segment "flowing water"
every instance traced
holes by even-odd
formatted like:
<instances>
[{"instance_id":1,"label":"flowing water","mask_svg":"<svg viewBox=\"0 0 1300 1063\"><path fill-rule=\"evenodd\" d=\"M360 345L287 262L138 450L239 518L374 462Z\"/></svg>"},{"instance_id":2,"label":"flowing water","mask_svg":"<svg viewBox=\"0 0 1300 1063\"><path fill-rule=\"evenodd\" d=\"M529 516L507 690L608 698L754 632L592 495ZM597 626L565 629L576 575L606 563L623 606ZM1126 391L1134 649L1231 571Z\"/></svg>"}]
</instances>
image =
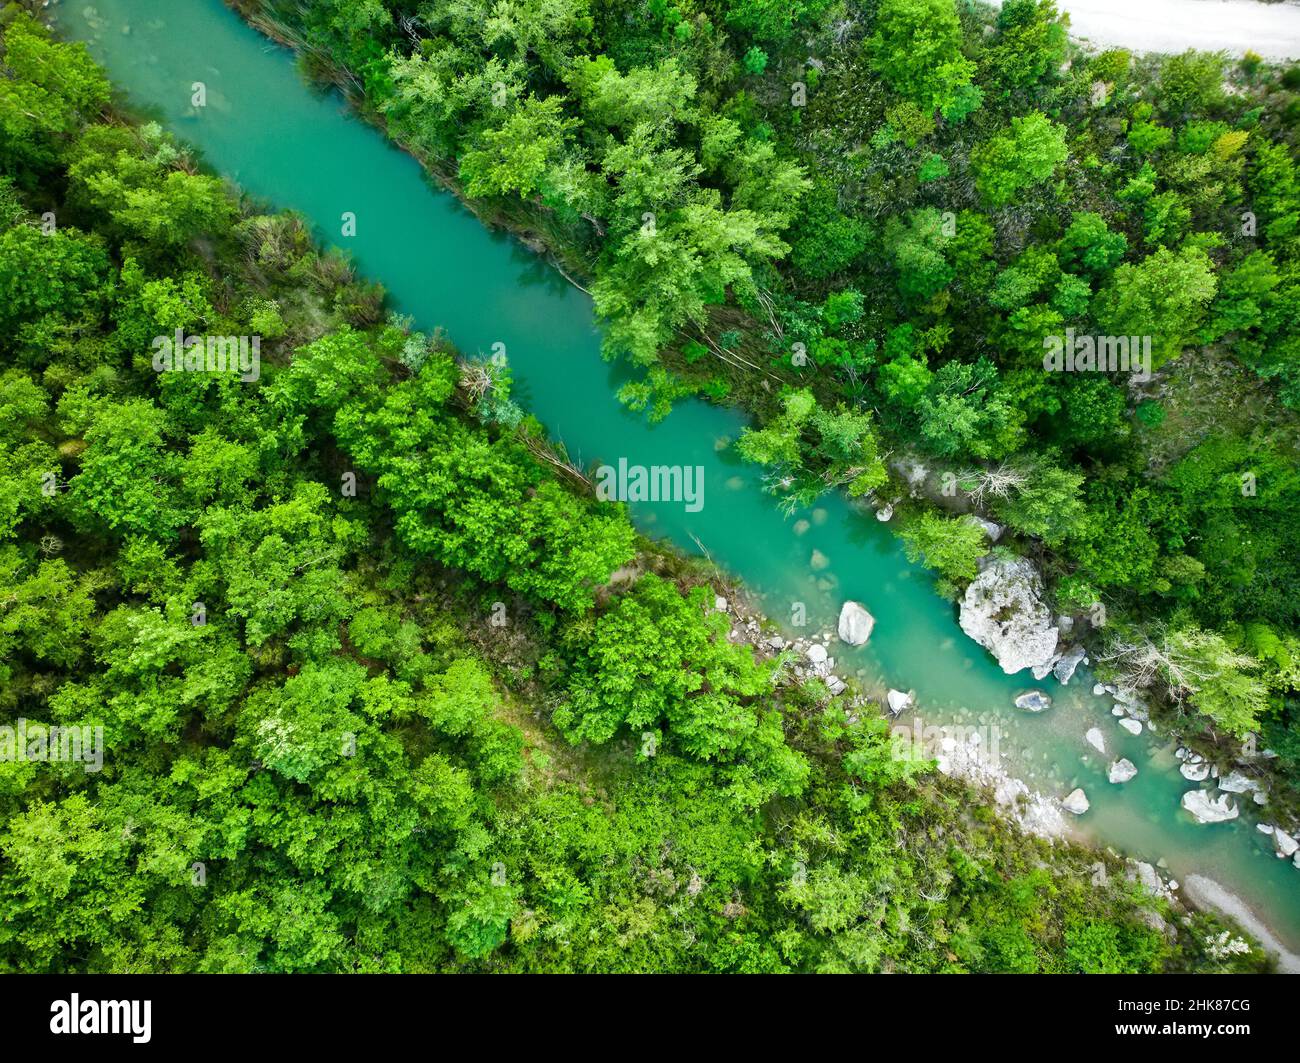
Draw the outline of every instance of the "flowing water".
<instances>
[{"instance_id":1,"label":"flowing water","mask_svg":"<svg viewBox=\"0 0 1300 1063\"><path fill-rule=\"evenodd\" d=\"M692 514L680 503L633 504L638 526L690 553L701 549L755 594L769 617L788 626L801 602L809 625L793 635L833 630L843 600L860 600L878 620L870 643L857 650L832 642L838 673L857 674L869 686L915 690L918 714L927 723L963 722L998 729L1006 769L1046 795L1062 797L1077 785L1086 789L1092 809L1071 823L1087 839L1165 866L1180 880L1194 872L1217 881L1238 897L1291 949L1300 953L1300 871L1274 856L1247 798L1240 820L1199 826L1179 807L1181 793L1197 785L1181 778L1167 737L1125 734L1111 715L1111 700L1091 696L1091 679L1082 668L1068 686L1008 675L958 628L953 607L934 593L929 572L908 562L888 527L835 495L788 519L762 491L760 474L725 448L746 423L741 414L695 401L683 402L658 426L624 409L614 395L629 371L602 361L590 299L515 239L486 230L455 198L430 181L415 161L354 117L338 94L320 95L302 83L289 52L270 42L216 0L63 0L49 10L63 34L86 42L137 113L155 119L198 148L207 164L255 196L310 218L322 240L348 249L362 272L386 285L395 306L427 331L440 325L463 351L489 353L502 342L515 377L515 396L584 467L591 463L700 466L704 469L704 506ZM1013 708L1014 696L1033 686L1049 691L1056 704L1038 716ZM1119 755L1134 761L1140 774L1124 786L1107 783L1107 763ZM1104 733L1108 756L1097 754L1083 740L1092 725ZM206 107L192 106L195 81L206 86ZM342 236L344 213L355 214L355 236ZM830 563L814 570L814 550Z\"/></svg>"}]
</instances>

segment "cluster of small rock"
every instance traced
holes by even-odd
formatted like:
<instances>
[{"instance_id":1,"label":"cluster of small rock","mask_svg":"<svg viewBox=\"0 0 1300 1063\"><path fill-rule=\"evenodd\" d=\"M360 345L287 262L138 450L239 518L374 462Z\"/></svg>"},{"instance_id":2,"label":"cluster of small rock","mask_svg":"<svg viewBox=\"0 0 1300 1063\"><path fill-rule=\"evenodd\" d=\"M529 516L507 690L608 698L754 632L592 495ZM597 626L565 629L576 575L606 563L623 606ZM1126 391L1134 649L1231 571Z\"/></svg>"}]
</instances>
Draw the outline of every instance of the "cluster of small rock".
<instances>
[{"instance_id":1,"label":"cluster of small rock","mask_svg":"<svg viewBox=\"0 0 1300 1063\"><path fill-rule=\"evenodd\" d=\"M937 759L938 770L949 777L960 779L975 787L987 787L996 805L1025 831L1049 840L1066 835L1066 824L1059 807L1054 801L1029 787L1025 782L1010 775L984 748L978 733L971 733L962 740L947 736L941 743L941 754Z\"/></svg>"},{"instance_id":2,"label":"cluster of small rock","mask_svg":"<svg viewBox=\"0 0 1300 1063\"><path fill-rule=\"evenodd\" d=\"M822 632L788 641L779 634L763 637L760 616L746 614L731 605L724 596L715 597L714 606L717 611L728 614L733 624L729 637L732 642L749 644L762 651L773 653L792 651L797 657L792 671L800 680L816 678L822 681L833 696L838 697L847 689L847 682L833 671L835 662L828 649L833 635L829 632ZM865 631L862 642L869 636L875 621L866 610L857 603L846 603L846 612L851 604L862 614L853 613L850 623L850 631L855 637ZM845 629L845 616L841 614L841 634Z\"/></svg>"}]
</instances>

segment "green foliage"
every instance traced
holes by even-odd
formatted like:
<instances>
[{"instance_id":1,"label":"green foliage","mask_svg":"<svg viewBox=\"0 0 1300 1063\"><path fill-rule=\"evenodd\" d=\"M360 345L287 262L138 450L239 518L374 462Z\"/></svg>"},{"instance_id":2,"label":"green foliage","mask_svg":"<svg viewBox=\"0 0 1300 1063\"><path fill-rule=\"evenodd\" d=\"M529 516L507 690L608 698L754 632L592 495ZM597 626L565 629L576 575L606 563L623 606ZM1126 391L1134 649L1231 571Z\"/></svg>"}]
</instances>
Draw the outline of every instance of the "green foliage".
<instances>
[{"instance_id":1,"label":"green foliage","mask_svg":"<svg viewBox=\"0 0 1300 1063\"><path fill-rule=\"evenodd\" d=\"M1033 112L1023 117L1012 118L1008 132L995 136L978 147L972 154L972 166L976 175L976 186L985 203L993 207L1003 207L1013 202L1023 190L1048 180L1068 155L1065 129L1053 123L1041 112Z\"/></svg>"},{"instance_id":2,"label":"green foliage","mask_svg":"<svg viewBox=\"0 0 1300 1063\"><path fill-rule=\"evenodd\" d=\"M962 54L960 26L952 0L883 0L876 13L875 31L867 46L873 69L880 74L893 90L927 111L946 110L962 99L961 92L968 87L976 66Z\"/></svg>"},{"instance_id":3,"label":"green foliage","mask_svg":"<svg viewBox=\"0 0 1300 1063\"><path fill-rule=\"evenodd\" d=\"M1195 247L1186 247L1175 253L1163 247L1137 264L1125 263L1115 269L1110 285L1098 295L1095 312L1099 325L1110 335L1151 336L1156 365L1178 354L1199 325L1215 293L1217 284L1211 261L1204 251Z\"/></svg>"},{"instance_id":4,"label":"green foliage","mask_svg":"<svg viewBox=\"0 0 1300 1063\"><path fill-rule=\"evenodd\" d=\"M656 734L662 726L673 745L697 758L735 764L749 785L736 791L742 800L750 800L755 785L763 801L775 793L797 794L807 770L800 757L785 748L778 714L763 710L758 700L771 685L772 667L757 665L749 648L728 642L729 618L720 614L705 615L706 589L698 588L683 596L672 583L648 574L616 606L597 619L590 643L579 651L569 683L571 702L556 711L554 721L570 739L604 743L621 728Z\"/></svg>"},{"instance_id":5,"label":"green foliage","mask_svg":"<svg viewBox=\"0 0 1300 1063\"><path fill-rule=\"evenodd\" d=\"M970 581L977 573L977 560L987 552L984 530L977 524L962 518L951 518L926 510L904 524L902 532L909 560L922 562L953 583Z\"/></svg>"}]
</instances>

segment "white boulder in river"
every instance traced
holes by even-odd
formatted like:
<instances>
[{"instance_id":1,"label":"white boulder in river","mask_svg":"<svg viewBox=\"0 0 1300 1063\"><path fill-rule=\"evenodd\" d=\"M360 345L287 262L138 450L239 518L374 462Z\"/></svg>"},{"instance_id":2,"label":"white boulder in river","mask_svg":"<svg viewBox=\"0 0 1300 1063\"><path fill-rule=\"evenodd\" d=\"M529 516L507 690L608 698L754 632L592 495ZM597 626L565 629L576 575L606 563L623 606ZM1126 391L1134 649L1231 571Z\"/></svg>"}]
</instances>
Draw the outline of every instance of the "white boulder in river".
<instances>
[{"instance_id":1,"label":"white boulder in river","mask_svg":"<svg viewBox=\"0 0 1300 1063\"><path fill-rule=\"evenodd\" d=\"M846 601L842 608L838 623L838 634L840 639L846 643L856 646L867 642L874 627L875 619L860 603L853 601Z\"/></svg>"},{"instance_id":2,"label":"white boulder in river","mask_svg":"<svg viewBox=\"0 0 1300 1063\"><path fill-rule=\"evenodd\" d=\"M1019 708L1027 711L1036 713L1044 711L1049 708L1052 702L1050 696L1041 691L1034 690L1020 695L1015 699L1014 704Z\"/></svg>"},{"instance_id":3,"label":"white boulder in river","mask_svg":"<svg viewBox=\"0 0 1300 1063\"><path fill-rule=\"evenodd\" d=\"M960 626L967 635L992 653L1006 674L1012 674L1026 668L1033 669L1036 676L1046 675L1057 659L1058 631L1046 606L1041 599L1042 587L1040 576L1031 562L1024 558L997 557L993 559L967 588L960 607Z\"/></svg>"},{"instance_id":4,"label":"white boulder in river","mask_svg":"<svg viewBox=\"0 0 1300 1063\"><path fill-rule=\"evenodd\" d=\"M1085 740L1100 753L1105 754L1106 751L1105 746L1104 737L1099 728L1093 727L1088 730L1085 735Z\"/></svg>"},{"instance_id":5,"label":"white boulder in river","mask_svg":"<svg viewBox=\"0 0 1300 1063\"><path fill-rule=\"evenodd\" d=\"M1062 807L1073 814L1080 815L1088 811L1090 804L1084 791L1080 788L1075 788L1062 802Z\"/></svg>"},{"instance_id":6,"label":"white boulder in river","mask_svg":"<svg viewBox=\"0 0 1300 1063\"><path fill-rule=\"evenodd\" d=\"M1141 734L1143 728L1141 722L1135 719L1125 717L1119 720L1119 724L1123 729L1136 736Z\"/></svg>"},{"instance_id":7,"label":"white boulder in river","mask_svg":"<svg viewBox=\"0 0 1300 1063\"><path fill-rule=\"evenodd\" d=\"M1121 784L1129 781L1136 776L1138 772L1136 766L1126 758L1122 758L1110 764L1108 775L1109 782L1116 784Z\"/></svg>"},{"instance_id":8,"label":"white boulder in river","mask_svg":"<svg viewBox=\"0 0 1300 1063\"><path fill-rule=\"evenodd\" d=\"M887 702L889 709L894 715L898 715L906 709L912 706L914 698L911 692L907 693L894 689L890 689L887 694Z\"/></svg>"},{"instance_id":9,"label":"white boulder in river","mask_svg":"<svg viewBox=\"0 0 1300 1063\"><path fill-rule=\"evenodd\" d=\"M819 665L825 663L828 657L827 651L824 646L818 643L813 643L808 648L806 652L807 659L814 665Z\"/></svg>"},{"instance_id":10,"label":"white boulder in river","mask_svg":"<svg viewBox=\"0 0 1300 1063\"><path fill-rule=\"evenodd\" d=\"M1213 799L1207 790L1197 789L1186 792L1182 799L1182 806L1200 823L1206 824L1223 822L1237 818L1239 811L1229 794L1222 794Z\"/></svg>"}]
</instances>

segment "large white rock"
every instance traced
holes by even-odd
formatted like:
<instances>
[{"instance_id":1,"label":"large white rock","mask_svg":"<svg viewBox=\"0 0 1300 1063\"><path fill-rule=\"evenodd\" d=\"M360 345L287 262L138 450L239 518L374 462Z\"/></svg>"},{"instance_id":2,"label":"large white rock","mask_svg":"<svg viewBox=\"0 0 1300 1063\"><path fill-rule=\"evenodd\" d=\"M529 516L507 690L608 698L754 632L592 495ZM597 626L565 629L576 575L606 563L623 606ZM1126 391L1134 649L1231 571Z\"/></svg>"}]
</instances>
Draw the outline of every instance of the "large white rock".
<instances>
[{"instance_id":1,"label":"large white rock","mask_svg":"<svg viewBox=\"0 0 1300 1063\"><path fill-rule=\"evenodd\" d=\"M1062 685L1066 685L1073 676L1079 664L1086 660L1086 652L1082 646L1076 646L1064 653L1053 667L1054 676Z\"/></svg>"},{"instance_id":2,"label":"large white rock","mask_svg":"<svg viewBox=\"0 0 1300 1063\"><path fill-rule=\"evenodd\" d=\"M1275 846L1279 857L1286 858L1292 857L1300 848L1300 842L1283 831L1279 828L1275 828L1273 833Z\"/></svg>"},{"instance_id":3,"label":"large white rock","mask_svg":"<svg viewBox=\"0 0 1300 1063\"><path fill-rule=\"evenodd\" d=\"M1105 754L1106 752L1104 738L1103 734L1099 728L1093 727L1088 730L1085 735L1085 740L1100 753Z\"/></svg>"},{"instance_id":4,"label":"large white rock","mask_svg":"<svg viewBox=\"0 0 1300 1063\"><path fill-rule=\"evenodd\" d=\"M1116 784L1121 784L1129 781L1137 775L1138 771L1135 765L1126 758L1122 758L1110 764L1108 775L1109 782Z\"/></svg>"},{"instance_id":5,"label":"large white rock","mask_svg":"<svg viewBox=\"0 0 1300 1063\"><path fill-rule=\"evenodd\" d=\"M1209 777L1210 769L1210 764L1197 754L1190 753L1179 769L1182 776L1190 781L1203 781Z\"/></svg>"},{"instance_id":6,"label":"large white rock","mask_svg":"<svg viewBox=\"0 0 1300 1063\"><path fill-rule=\"evenodd\" d=\"M912 694L893 689L890 689L887 694L887 702L889 709L894 715L898 715L913 704L914 698Z\"/></svg>"},{"instance_id":7,"label":"large white rock","mask_svg":"<svg viewBox=\"0 0 1300 1063\"><path fill-rule=\"evenodd\" d=\"M1218 784L1219 788L1228 792L1241 794L1256 789L1256 783L1240 772L1234 771L1220 777Z\"/></svg>"},{"instance_id":8,"label":"large white rock","mask_svg":"<svg viewBox=\"0 0 1300 1063\"><path fill-rule=\"evenodd\" d=\"M1088 811L1090 804L1084 791L1080 788L1075 788L1062 802L1062 807L1073 814L1080 815Z\"/></svg>"},{"instance_id":9,"label":"large white rock","mask_svg":"<svg viewBox=\"0 0 1300 1063\"><path fill-rule=\"evenodd\" d=\"M875 620L865 607L855 601L846 601L842 608L838 623L838 635L842 641L855 646L865 644L871 636Z\"/></svg>"},{"instance_id":10,"label":"large white rock","mask_svg":"<svg viewBox=\"0 0 1300 1063\"><path fill-rule=\"evenodd\" d=\"M1192 814L1197 821L1204 824L1224 822L1237 818L1239 811L1229 794L1221 794L1216 798L1212 798L1209 791L1199 789L1186 792L1182 799L1182 807Z\"/></svg>"},{"instance_id":11,"label":"large white rock","mask_svg":"<svg viewBox=\"0 0 1300 1063\"><path fill-rule=\"evenodd\" d=\"M1142 723L1138 720L1126 717L1119 720L1119 725L1125 730L1133 735L1140 735L1143 729Z\"/></svg>"},{"instance_id":12,"label":"large white rock","mask_svg":"<svg viewBox=\"0 0 1300 1063\"><path fill-rule=\"evenodd\" d=\"M1052 623L1051 614L1041 599L1042 585L1038 572L1027 559L999 557L993 559L967 588L960 607L960 626L967 635L992 653L1006 674L1013 674L1026 668L1034 670L1036 676L1045 675L1057 659L1058 628Z\"/></svg>"},{"instance_id":13,"label":"large white rock","mask_svg":"<svg viewBox=\"0 0 1300 1063\"><path fill-rule=\"evenodd\" d=\"M817 665L823 664L826 662L828 655L826 648L818 643L813 643L808 648L806 652L806 657L812 664Z\"/></svg>"}]
</instances>

